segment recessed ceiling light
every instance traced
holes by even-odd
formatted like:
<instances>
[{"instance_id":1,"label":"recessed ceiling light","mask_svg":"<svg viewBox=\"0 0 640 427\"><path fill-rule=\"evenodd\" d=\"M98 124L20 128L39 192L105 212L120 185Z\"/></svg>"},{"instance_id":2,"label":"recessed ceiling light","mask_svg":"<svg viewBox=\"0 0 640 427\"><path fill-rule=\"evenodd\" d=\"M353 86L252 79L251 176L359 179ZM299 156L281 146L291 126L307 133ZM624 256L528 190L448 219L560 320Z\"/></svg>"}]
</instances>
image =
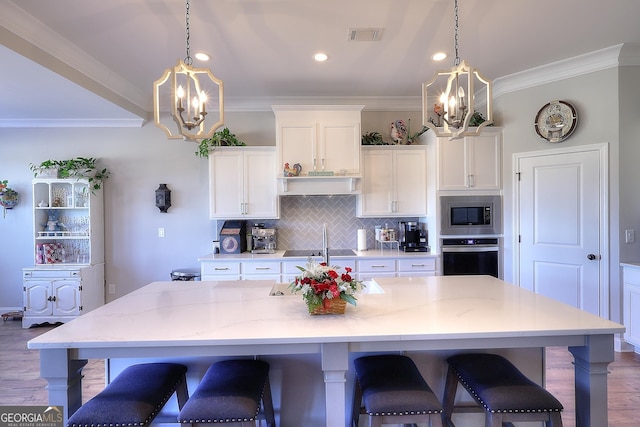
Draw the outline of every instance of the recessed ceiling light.
<instances>
[{"instance_id":1,"label":"recessed ceiling light","mask_svg":"<svg viewBox=\"0 0 640 427\"><path fill-rule=\"evenodd\" d=\"M444 60L447 56L447 54L443 52L436 52L432 57L433 60L436 61L440 61Z\"/></svg>"},{"instance_id":2,"label":"recessed ceiling light","mask_svg":"<svg viewBox=\"0 0 640 427\"><path fill-rule=\"evenodd\" d=\"M314 56L314 60L318 62L323 62L327 60L328 59L328 55L324 53L320 52L321 53L316 53Z\"/></svg>"},{"instance_id":3,"label":"recessed ceiling light","mask_svg":"<svg viewBox=\"0 0 640 427\"><path fill-rule=\"evenodd\" d=\"M210 56L207 54L203 52L199 52L195 54L195 58L201 61L208 61L210 60Z\"/></svg>"}]
</instances>

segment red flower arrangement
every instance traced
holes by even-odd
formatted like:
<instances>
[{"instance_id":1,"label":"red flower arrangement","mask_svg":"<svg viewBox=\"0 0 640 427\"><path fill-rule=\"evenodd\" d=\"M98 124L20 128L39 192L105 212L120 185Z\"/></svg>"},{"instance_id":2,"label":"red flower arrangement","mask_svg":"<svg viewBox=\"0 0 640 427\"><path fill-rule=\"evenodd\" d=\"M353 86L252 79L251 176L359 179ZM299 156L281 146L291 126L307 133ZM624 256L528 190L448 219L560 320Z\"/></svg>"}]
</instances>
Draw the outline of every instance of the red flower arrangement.
<instances>
[{"instance_id":1,"label":"red flower arrangement","mask_svg":"<svg viewBox=\"0 0 640 427\"><path fill-rule=\"evenodd\" d=\"M334 266L329 266L325 263L317 263L313 261L308 261L306 268L298 266L297 268L302 271L302 276L297 276L294 281L289 285L293 293L302 292L303 298L310 312L324 306L331 300L337 299L345 301L355 306L356 302L355 294L365 286L361 281L354 280L351 275L352 269L346 266L343 273L339 271L340 267Z\"/></svg>"}]
</instances>

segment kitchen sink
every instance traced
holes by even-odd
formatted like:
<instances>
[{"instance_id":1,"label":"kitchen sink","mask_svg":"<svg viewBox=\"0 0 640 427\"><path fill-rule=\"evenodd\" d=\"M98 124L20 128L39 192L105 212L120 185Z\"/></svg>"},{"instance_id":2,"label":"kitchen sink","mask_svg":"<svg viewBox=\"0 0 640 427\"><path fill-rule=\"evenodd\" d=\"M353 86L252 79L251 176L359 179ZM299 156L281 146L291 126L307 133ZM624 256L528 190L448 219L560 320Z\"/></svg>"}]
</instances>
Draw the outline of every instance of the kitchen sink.
<instances>
[{"instance_id":1,"label":"kitchen sink","mask_svg":"<svg viewBox=\"0 0 640 427\"><path fill-rule=\"evenodd\" d=\"M322 255L322 250L314 249L316 250L306 249L300 250L286 250L283 255L283 257L321 257ZM351 256L355 256L355 252L351 249L329 249L329 257Z\"/></svg>"}]
</instances>

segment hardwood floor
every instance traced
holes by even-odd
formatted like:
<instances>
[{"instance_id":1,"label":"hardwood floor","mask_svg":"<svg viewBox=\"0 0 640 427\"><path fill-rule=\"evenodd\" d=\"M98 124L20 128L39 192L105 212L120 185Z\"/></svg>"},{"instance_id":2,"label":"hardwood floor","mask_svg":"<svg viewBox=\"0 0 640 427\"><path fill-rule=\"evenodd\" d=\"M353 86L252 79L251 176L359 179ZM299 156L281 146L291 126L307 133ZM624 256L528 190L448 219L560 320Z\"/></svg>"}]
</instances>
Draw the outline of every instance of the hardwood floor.
<instances>
[{"instance_id":1,"label":"hardwood floor","mask_svg":"<svg viewBox=\"0 0 640 427\"><path fill-rule=\"evenodd\" d=\"M48 401L48 394L46 388L47 382L39 377L40 361L39 352L35 350L29 350L26 346L27 341L51 329L55 326L47 326L23 329L19 320L10 320L4 321L0 320L0 405L45 405ZM83 370L83 402L85 402L104 388L104 360L90 360Z\"/></svg>"},{"instance_id":2,"label":"hardwood floor","mask_svg":"<svg viewBox=\"0 0 640 427\"><path fill-rule=\"evenodd\" d=\"M39 352L25 348L27 341L53 328L52 326L22 329L20 321L8 320L0 323L0 405L43 405L47 403L46 381L39 378ZM640 425L640 355L633 353L616 353L615 360L609 367L608 391L609 427L624 427ZM560 348L547 349L547 389L561 401L565 408L563 415L563 427L575 427L575 420L573 398L573 373L572 356L566 349ZM104 387L104 360L91 360L83 371L83 401L87 401Z\"/></svg>"}]
</instances>

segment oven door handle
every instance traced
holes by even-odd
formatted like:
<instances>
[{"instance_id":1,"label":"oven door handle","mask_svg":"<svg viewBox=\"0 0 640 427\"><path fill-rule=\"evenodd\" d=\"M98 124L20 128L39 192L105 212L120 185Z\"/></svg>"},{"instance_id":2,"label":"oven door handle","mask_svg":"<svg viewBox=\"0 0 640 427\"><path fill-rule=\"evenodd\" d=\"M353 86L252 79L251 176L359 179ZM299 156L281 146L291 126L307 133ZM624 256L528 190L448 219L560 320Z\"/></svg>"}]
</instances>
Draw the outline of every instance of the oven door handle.
<instances>
[{"instance_id":1,"label":"oven door handle","mask_svg":"<svg viewBox=\"0 0 640 427\"><path fill-rule=\"evenodd\" d=\"M499 251L499 246L442 246L442 252L458 252L456 253L465 252L495 252Z\"/></svg>"}]
</instances>

